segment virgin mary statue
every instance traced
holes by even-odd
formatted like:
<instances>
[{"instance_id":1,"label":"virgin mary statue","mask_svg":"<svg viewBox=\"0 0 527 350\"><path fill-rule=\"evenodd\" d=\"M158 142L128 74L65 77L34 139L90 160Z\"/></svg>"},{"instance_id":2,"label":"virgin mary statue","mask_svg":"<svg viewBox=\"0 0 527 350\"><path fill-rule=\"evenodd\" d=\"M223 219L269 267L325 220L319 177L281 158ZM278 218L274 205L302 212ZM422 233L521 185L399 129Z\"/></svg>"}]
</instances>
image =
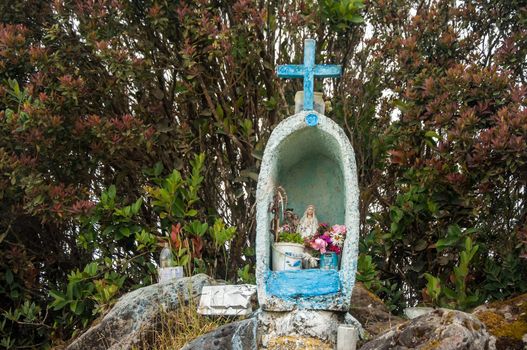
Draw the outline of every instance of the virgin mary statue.
<instances>
[{"instance_id":1,"label":"virgin mary statue","mask_svg":"<svg viewBox=\"0 0 527 350\"><path fill-rule=\"evenodd\" d=\"M318 228L318 221L315 214L315 209L314 205L309 205L306 209L299 223L298 229L300 233L303 238L311 238L316 232Z\"/></svg>"}]
</instances>

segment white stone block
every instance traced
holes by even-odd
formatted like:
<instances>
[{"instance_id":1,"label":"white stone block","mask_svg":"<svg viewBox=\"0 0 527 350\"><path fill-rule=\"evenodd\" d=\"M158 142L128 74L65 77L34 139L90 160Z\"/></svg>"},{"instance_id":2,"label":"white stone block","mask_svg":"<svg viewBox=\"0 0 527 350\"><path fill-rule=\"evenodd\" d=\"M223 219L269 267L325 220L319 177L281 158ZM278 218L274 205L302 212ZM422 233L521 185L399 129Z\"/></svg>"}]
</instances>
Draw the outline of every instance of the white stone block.
<instances>
[{"instance_id":1,"label":"white stone block","mask_svg":"<svg viewBox=\"0 0 527 350\"><path fill-rule=\"evenodd\" d=\"M207 286L203 287L199 305L197 310L199 314L206 315L244 316L252 313L252 303L253 299L256 299L256 285L229 285Z\"/></svg>"},{"instance_id":2,"label":"white stone block","mask_svg":"<svg viewBox=\"0 0 527 350\"><path fill-rule=\"evenodd\" d=\"M314 110L323 115L325 112L325 103L323 99L323 94L320 92L314 92ZM297 91L295 95L295 113L298 113L304 110L304 91Z\"/></svg>"},{"instance_id":3,"label":"white stone block","mask_svg":"<svg viewBox=\"0 0 527 350\"><path fill-rule=\"evenodd\" d=\"M358 339L358 331L355 326L351 325L341 324L343 325L339 325L337 332L337 350L356 350L356 346Z\"/></svg>"},{"instance_id":4,"label":"white stone block","mask_svg":"<svg viewBox=\"0 0 527 350\"><path fill-rule=\"evenodd\" d=\"M179 279L184 277L184 271L182 266L178 266L174 267L170 267L160 268L158 269L159 279L159 283L160 283L174 279Z\"/></svg>"}]
</instances>

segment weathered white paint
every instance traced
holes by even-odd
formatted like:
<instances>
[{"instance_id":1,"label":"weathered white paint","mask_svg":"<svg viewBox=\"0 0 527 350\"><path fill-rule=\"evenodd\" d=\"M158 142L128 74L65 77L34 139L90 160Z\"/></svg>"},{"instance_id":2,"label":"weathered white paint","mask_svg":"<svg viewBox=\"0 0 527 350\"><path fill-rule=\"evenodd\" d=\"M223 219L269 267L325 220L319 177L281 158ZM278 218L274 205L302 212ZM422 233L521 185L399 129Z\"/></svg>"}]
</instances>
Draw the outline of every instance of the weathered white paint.
<instances>
[{"instance_id":1,"label":"weathered white paint","mask_svg":"<svg viewBox=\"0 0 527 350\"><path fill-rule=\"evenodd\" d=\"M354 152L349 140L340 126L330 119L315 111L303 111L284 120L277 126L271 135L265 149L258 181L257 192L257 204L256 273L259 303L264 310L277 311L287 311L299 308L318 310L330 310L347 311L349 307L357 266L359 231L359 193ZM285 166L277 160L294 162L302 157L298 156L306 151L290 145L287 141L291 139L299 139L298 135L312 136L315 132L318 139L323 138L325 156L329 157L337 163L342 173L344 198L342 216L348 232L341 259L341 267L339 274L341 289L339 293L309 298L300 298L296 300L284 300L266 294L266 280L270 273L270 261L271 239L270 232L271 214L268 210L276 187L282 184L278 183L279 170ZM315 127L307 126L304 120L308 113L317 114L320 123ZM314 132L306 128L316 129ZM307 144L310 140L303 139Z\"/></svg>"}]
</instances>

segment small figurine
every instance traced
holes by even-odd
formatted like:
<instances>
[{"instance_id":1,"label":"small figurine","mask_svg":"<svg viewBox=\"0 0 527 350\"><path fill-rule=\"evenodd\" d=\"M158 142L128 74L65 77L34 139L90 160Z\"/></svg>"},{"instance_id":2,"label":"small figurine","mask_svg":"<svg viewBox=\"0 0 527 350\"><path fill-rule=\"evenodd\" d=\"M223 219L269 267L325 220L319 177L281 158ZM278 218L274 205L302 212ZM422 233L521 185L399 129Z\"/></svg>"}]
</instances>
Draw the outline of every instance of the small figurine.
<instances>
[{"instance_id":1,"label":"small figurine","mask_svg":"<svg viewBox=\"0 0 527 350\"><path fill-rule=\"evenodd\" d=\"M271 233L274 237L274 241L278 243L279 235L280 223L280 219L281 213L283 216L284 209L287 205L287 195L284 188L282 186L278 186L273 197L273 202L269 206L269 210L273 215L273 219L271 223Z\"/></svg>"},{"instance_id":2,"label":"small figurine","mask_svg":"<svg viewBox=\"0 0 527 350\"><path fill-rule=\"evenodd\" d=\"M315 214L315 209L314 205L308 205L299 223L298 230L302 236L302 237L306 239L310 239L317 231L318 227L318 222L317 218Z\"/></svg>"},{"instance_id":3,"label":"small figurine","mask_svg":"<svg viewBox=\"0 0 527 350\"><path fill-rule=\"evenodd\" d=\"M317 258L316 258L309 253L304 251L303 257L304 267L306 269L315 268L317 267L319 263L319 259Z\"/></svg>"},{"instance_id":4,"label":"small figurine","mask_svg":"<svg viewBox=\"0 0 527 350\"><path fill-rule=\"evenodd\" d=\"M284 211L283 216L283 222L291 227L293 231L297 231L297 229L299 225L299 217L298 215L294 213L292 208L288 208Z\"/></svg>"}]
</instances>

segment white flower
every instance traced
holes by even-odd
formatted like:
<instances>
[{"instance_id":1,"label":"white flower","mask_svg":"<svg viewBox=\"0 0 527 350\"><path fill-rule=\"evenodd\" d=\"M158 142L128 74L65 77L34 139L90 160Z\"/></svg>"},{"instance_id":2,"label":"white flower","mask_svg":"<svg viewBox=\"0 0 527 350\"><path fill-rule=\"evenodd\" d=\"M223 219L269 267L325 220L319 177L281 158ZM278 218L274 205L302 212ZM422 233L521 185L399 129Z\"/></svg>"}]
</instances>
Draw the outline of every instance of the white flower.
<instances>
[{"instance_id":1,"label":"white flower","mask_svg":"<svg viewBox=\"0 0 527 350\"><path fill-rule=\"evenodd\" d=\"M332 238L333 245L337 246L340 248L342 248L344 243L344 236L341 234L334 234L330 237Z\"/></svg>"}]
</instances>

